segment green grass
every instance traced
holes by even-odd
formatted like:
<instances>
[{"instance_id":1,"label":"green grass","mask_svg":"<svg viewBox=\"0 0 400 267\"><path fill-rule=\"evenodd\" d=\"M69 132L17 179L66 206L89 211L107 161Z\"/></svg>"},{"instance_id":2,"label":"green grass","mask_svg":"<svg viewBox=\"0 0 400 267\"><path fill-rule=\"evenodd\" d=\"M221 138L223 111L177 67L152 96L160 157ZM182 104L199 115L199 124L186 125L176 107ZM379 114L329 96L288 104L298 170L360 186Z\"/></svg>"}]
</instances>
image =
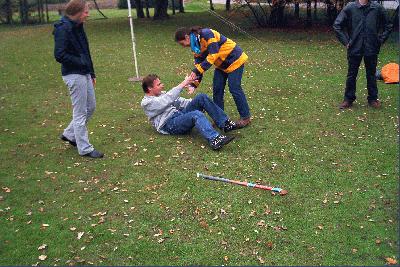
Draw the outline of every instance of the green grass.
<instances>
[{"instance_id":1,"label":"green grass","mask_svg":"<svg viewBox=\"0 0 400 267\"><path fill-rule=\"evenodd\" d=\"M97 109L89 125L90 139L96 148L107 154L103 160L90 160L79 156L75 149L57 139L71 117L70 98L60 76L60 67L53 57L52 26L1 27L0 44L0 209L0 265L30 265L39 262L44 265L308 265L384 265L387 257L396 259L398 244L398 86L379 83L382 110L373 110L367 106L364 69L360 70L356 106L351 110L340 112L337 107L342 99L346 70L346 53L331 31L251 30L251 34L263 41L263 45L231 29L206 13L177 14L166 21L134 20L140 74L158 73L168 89L179 83L192 67L191 53L173 42L175 28L192 24L207 25L218 30L238 42L250 57L244 74L243 83L253 115L253 125L236 133L237 139L219 152L211 151L197 133L179 137L159 135L152 129L139 105L143 95L140 84L129 83L126 79L134 75L128 22L124 11L107 10L108 20L90 20L86 27L97 75ZM195 178L198 172L235 179L254 181L287 189L290 193L282 198L265 192ZM392 34L379 55L379 67L397 60L396 34ZM232 97L226 93L226 112L234 119L238 117ZM212 75L212 69L205 76L200 91L211 95ZM42 262L37 258L43 253L48 258ZM47 244L46 250L37 250L43 244ZM85 232L79 240L78 232Z\"/></svg>"}]
</instances>

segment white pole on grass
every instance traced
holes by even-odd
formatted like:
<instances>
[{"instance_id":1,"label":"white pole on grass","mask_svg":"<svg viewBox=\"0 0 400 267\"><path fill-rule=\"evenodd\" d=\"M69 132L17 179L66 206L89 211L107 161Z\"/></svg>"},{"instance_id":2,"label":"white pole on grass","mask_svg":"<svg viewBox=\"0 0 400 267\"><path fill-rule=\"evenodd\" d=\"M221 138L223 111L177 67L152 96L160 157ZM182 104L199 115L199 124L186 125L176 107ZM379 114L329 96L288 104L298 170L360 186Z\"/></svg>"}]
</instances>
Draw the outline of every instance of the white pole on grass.
<instances>
[{"instance_id":1,"label":"white pole on grass","mask_svg":"<svg viewBox=\"0 0 400 267\"><path fill-rule=\"evenodd\" d=\"M128 80L133 81L141 81L141 79L139 76L137 60L136 52L135 35L134 37L133 24L132 16L131 5L130 0L127 0L128 8L128 16L130 24L131 35L132 43L132 48L133 52L135 69L136 73L136 77L131 78Z\"/></svg>"}]
</instances>

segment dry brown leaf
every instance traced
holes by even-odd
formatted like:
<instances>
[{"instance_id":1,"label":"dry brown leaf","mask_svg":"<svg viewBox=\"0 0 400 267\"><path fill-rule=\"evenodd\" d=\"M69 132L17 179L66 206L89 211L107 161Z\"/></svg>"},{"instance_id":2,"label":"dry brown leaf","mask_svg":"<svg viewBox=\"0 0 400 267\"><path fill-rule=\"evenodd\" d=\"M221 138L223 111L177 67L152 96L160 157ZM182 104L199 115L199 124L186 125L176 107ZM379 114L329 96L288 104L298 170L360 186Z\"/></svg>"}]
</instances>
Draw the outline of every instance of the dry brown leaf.
<instances>
[{"instance_id":1,"label":"dry brown leaf","mask_svg":"<svg viewBox=\"0 0 400 267\"><path fill-rule=\"evenodd\" d=\"M7 187L2 187L3 191L7 193L10 193L11 191L11 189Z\"/></svg>"},{"instance_id":2,"label":"dry brown leaf","mask_svg":"<svg viewBox=\"0 0 400 267\"><path fill-rule=\"evenodd\" d=\"M202 220L201 222L200 220L200 226L204 228L208 228L209 226L206 221Z\"/></svg>"},{"instance_id":3,"label":"dry brown leaf","mask_svg":"<svg viewBox=\"0 0 400 267\"><path fill-rule=\"evenodd\" d=\"M37 248L39 249L37 250L42 250L47 248L47 244L43 244Z\"/></svg>"},{"instance_id":4,"label":"dry brown leaf","mask_svg":"<svg viewBox=\"0 0 400 267\"><path fill-rule=\"evenodd\" d=\"M387 264L392 265L396 265L397 263L397 261L395 259L388 257L386 258L385 259Z\"/></svg>"},{"instance_id":5,"label":"dry brown leaf","mask_svg":"<svg viewBox=\"0 0 400 267\"><path fill-rule=\"evenodd\" d=\"M47 256L45 255L41 255L37 258L42 261L43 261L47 259Z\"/></svg>"}]
</instances>

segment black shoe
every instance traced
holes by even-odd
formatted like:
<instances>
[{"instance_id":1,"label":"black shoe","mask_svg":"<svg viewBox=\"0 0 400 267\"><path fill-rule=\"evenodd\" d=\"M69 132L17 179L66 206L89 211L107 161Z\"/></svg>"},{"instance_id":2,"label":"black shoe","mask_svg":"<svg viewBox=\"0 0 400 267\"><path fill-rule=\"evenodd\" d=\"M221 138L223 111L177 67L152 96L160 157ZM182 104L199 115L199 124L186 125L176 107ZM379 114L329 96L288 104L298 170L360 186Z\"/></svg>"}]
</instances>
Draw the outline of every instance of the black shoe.
<instances>
[{"instance_id":1,"label":"black shoe","mask_svg":"<svg viewBox=\"0 0 400 267\"><path fill-rule=\"evenodd\" d=\"M230 142L235 138L231 136L219 135L210 142L210 145L213 150L218 150L222 148L222 147Z\"/></svg>"},{"instance_id":2,"label":"black shoe","mask_svg":"<svg viewBox=\"0 0 400 267\"><path fill-rule=\"evenodd\" d=\"M105 154L96 150L93 150L93 151L84 155L81 156L83 156L93 158L102 158L104 155Z\"/></svg>"},{"instance_id":3,"label":"black shoe","mask_svg":"<svg viewBox=\"0 0 400 267\"><path fill-rule=\"evenodd\" d=\"M60 138L61 140L67 142L71 145L75 147L77 146L77 143L74 141L72 141L67 138L63 135L61 135Z\"/></svg>"},{"instance_id":4,"label":"black shoe","mask_svg":"<svg viewBox=\"0 0 400 267\"><path fill-rule=\"evenodd\" d=\"M225 125L223 129L225 133L235 130L240 128L238 124L235 123L235 122L228 119L225 123Z\"/></svg>"},{"instance_id":5,"label":"black shoe","mask_svg":"<svg viewBox=\"0 0 400 267\"><path fill-rule=\"evenodd\" d=\"M251 123L251 119L249 116L248 118L237 120L239 121L235 122L238 128L239 129L243 128L247 126Z\"/></svg>"},{"instance_id":6,"label":"black shoe","mask_svg":"<svg viewBox=\"0 0 400 267\"><path fill-rule=\"evenodd\" d=\"M372 108L379 109L381 106L381 102L378 100L373 100L368 102L369 106L374 107Z\"/></svg>"},{"instance_id":7,"label":"black shoe","mask_svg":"<svg viewBox=\"0 0 400 267\"><path fill-rule=\"evenodd\" d=\"M353 103L349 101L345 100L339 105L339 109L348 109L352 107L353 105Z\"/></svg>"}]
</instances>

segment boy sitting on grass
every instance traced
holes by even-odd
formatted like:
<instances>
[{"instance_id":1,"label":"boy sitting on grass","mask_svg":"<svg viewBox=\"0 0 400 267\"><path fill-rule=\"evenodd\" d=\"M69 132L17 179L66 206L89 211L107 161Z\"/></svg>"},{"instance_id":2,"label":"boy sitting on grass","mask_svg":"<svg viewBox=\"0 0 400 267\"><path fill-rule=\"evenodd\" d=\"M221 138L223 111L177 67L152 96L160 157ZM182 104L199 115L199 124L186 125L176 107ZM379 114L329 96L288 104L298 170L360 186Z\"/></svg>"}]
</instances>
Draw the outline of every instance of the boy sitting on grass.
<instances>
[{"instance_id":1,"label":"boy sitting on grass","mask_svg":"<svg viewBox=\"0 0 400 267\"><path fill-rule=\"evenodd\" d=\"M189 133L194 126L197 129L201 136L206 139L211 148L215 150L219 150L225 145L232 141L234 137L221 134L213 128L210 122L202 111L205 110L213 120L218 127L226 133L233 130L238 129L237 124L229 119L222 109L217 106L206 94L198 94L192 99L186 99L179 96L183 89L194 81L188 76L177 86L167 92L163 91L164 85L160 80L158 76L154 74L150 74L143 79L142 85L145 95L142 100L141 105L146 115L153 126L157 131L163 134L180 135Z\"/></svg>"}]
</instances>

